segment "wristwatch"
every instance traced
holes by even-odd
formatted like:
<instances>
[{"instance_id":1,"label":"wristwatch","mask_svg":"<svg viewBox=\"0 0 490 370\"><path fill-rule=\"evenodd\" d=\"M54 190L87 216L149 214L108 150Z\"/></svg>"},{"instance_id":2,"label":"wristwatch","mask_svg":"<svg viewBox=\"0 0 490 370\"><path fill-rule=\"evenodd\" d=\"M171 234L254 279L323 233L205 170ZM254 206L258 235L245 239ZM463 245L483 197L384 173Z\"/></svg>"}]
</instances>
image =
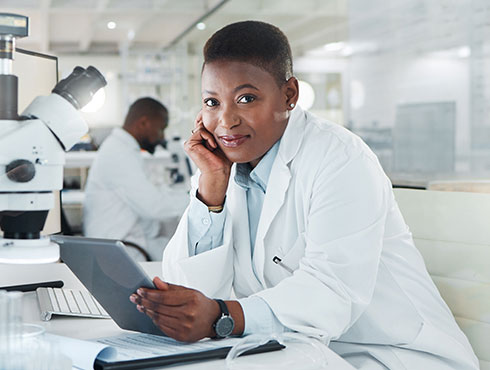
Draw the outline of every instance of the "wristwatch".
<instances>
[{"instance_id":1,"label":"wristwatch","mask_svg":"<svg viewBox=\"0 0 490 370\"><path fill-rule=\"evenodd\" d=\"M227 307L224 301L220 299L215 299L219 306L221 311L221 315L214 324L213 326L216 333L216 337L215 338L219 339L224 338L230 335L233 331L235 324L233 319L230 315Z\"/></svg>"}]
</instances>

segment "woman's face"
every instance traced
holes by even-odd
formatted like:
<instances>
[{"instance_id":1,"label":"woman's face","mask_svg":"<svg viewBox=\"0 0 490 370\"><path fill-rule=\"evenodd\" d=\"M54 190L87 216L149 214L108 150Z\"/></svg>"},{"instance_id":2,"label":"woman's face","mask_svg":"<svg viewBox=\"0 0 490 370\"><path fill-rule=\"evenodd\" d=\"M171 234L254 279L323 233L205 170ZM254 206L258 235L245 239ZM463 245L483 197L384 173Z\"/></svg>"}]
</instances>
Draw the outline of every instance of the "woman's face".
<instances>
[{"instance_id":1,"label":"woman's face","mask_svg":"<svg viewBox=\"0 0 490 370\"><path fill-rule=\"evenodd\" d=\"M280 88L272 75L266 71L250 63L234 61L216 61L205 65L202 74L202 118L205 128L214 135L218 145L230 161L238 163L249 163L254 167L266 153L283 134L286 128L291 108L288 104L297 102L297 81L293 77Z\"/></svg>"}]
</instances>

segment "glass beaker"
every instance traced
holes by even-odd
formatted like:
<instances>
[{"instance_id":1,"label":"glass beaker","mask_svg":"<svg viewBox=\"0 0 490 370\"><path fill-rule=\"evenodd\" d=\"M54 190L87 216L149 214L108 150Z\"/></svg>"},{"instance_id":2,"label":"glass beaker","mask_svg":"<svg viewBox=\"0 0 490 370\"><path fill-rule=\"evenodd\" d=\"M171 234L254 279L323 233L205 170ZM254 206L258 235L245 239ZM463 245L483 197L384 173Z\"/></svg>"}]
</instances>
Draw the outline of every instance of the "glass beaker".
<instances>
[{"instance_id":1,"label":"glass beaker","mask_svg":"<svg viewBox=\"0 0 490 370\"><path fill-rule=\"evenodd\" d=\"M0 369L17 370L58 370L71 369L71 361L65 357L49 342L44 337L45 329L39 325L23 323L22 317L23 311L22 299L24 295L20 292L8 292L0 290Z\"/></svg>"}]
</instances>

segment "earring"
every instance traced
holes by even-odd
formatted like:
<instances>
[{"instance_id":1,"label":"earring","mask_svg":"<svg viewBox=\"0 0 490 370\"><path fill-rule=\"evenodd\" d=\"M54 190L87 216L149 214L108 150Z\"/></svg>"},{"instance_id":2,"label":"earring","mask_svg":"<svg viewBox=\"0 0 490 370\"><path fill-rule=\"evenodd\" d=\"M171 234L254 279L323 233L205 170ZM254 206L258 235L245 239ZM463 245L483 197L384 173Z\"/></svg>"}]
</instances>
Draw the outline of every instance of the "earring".
<instances>
[{"instance_id":1,"label":"earring","mask_svg":"<svg viewBox=\"0 0 490 370\"><path fill-rule=\"evenodd\" d=\"M292 108L296 107L295 106L295 104L293 103L291 103L288 105Z\"/></svg>"}]
</instances>

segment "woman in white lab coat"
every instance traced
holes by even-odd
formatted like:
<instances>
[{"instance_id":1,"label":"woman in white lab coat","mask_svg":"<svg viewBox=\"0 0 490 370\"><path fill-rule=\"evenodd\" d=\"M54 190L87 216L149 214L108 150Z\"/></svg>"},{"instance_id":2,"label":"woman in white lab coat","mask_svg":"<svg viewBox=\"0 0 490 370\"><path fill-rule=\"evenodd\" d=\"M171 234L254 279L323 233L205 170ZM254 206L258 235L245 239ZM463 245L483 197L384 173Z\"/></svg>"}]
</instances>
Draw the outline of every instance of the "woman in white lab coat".
<instances>
[{"instance_id":1,"label":"woman in white lab coat","mask_svg":"<svg viewBox=\"0 0 490 370\"><path fill-rule=\"evenodd\" d=\"M374 369L478 369L478 363L469 343L459 328L428 274L395 201L390 182L373 153L358 137L337 125L320 119L297 107L298 83L292 75L291 54L287 40L280 30L266 23L247 21L229 25L212 36L205 46L202 79L203 106L192 135L186 143L186 150L200 170L194 178L191 202L164 254L163 273L167 283L155 278L156 290L141 288L131 299L141 311L149 315L166 334L179 340L194 341L205 337L222 336L220 324L226 314L214 298L226 299L225 304L235 324L227 334L241 335L262 331L295 331L324 338L331 348L356 367ZM229 299L233 288L238 300Z\"/></svg>"}]
</instances>

